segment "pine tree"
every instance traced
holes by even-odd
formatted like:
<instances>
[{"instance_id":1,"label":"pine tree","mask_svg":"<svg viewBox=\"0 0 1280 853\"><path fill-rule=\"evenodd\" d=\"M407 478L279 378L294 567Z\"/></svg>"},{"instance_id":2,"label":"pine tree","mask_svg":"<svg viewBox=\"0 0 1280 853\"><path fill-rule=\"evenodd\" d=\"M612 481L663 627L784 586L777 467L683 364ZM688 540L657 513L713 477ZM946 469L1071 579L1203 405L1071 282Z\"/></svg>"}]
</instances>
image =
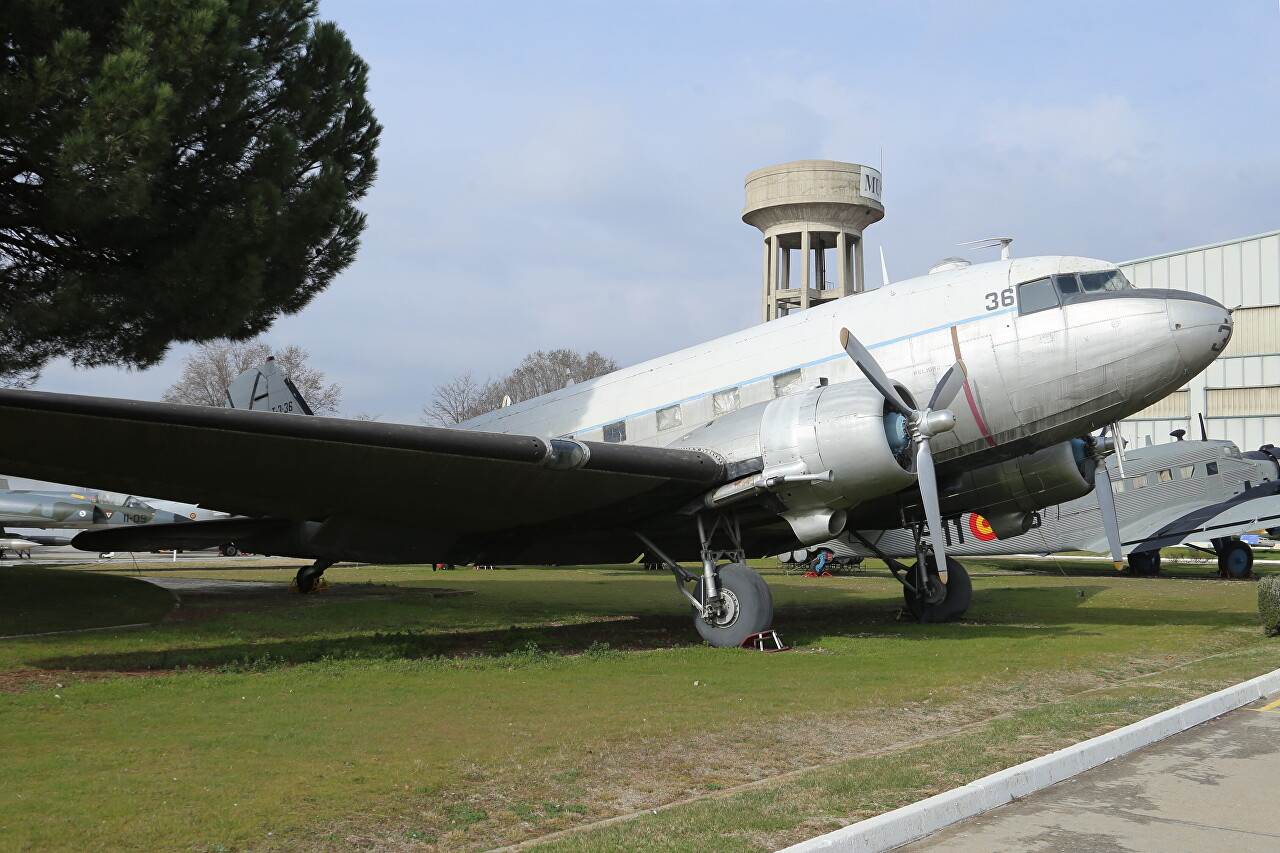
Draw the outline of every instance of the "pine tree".
<instances>
[{"instance_id":1,"label":"pine tree","mask_svg":"<svg viewBox=\"0 0 1280 853\"><path fill-rule=\"evenodd\" d=\"M0 6L0 377L18 380L54 357L70 356L76 364L148 367L161 359L171 342L250 338L267 329L276 316L298 311L353 260L366 219L354 206L374 181L379 126L366 99L367 67L335 24L317 21L316 0L9 0Z\"/></svg>"}]
</instances>

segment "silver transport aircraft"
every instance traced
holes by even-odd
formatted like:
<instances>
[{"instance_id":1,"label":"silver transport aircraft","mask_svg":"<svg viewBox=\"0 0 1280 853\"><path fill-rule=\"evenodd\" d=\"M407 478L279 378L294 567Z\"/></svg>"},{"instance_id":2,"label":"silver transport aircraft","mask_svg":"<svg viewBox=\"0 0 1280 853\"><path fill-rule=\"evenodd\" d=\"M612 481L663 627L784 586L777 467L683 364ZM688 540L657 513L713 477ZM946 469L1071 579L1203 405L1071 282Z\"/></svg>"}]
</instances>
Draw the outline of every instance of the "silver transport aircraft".
<instances>
[{"instance_id":1,"label":"silver transport aircraft","mask_svg":"<svg viewBox=\"0 0 1280 853\"><path fill-rule=\"evenodd\" d=\"M1280 450L1270 445L1243 454L1232 441L1207 440L1179 441L1132 449L1103 460L1109 476L1098 478L1098 488L1111 487L1117 519L1119 545L1134 575L1152 575L1160 570L1160 549L1188 543L1215 556L1220 577L1248 578L1253 564L1252 548L1239 535L1280 527ZM947 553L963 557L1036 553L1046 555L1070 550L1108 551L1109 545L1104 517L1087 472L1091 461L1083 441L1074 446L1077 468L1082 471L1074 490L1080 497L1033 512L1027 531L1004 529L979 512L967 512L944 519ZM905 558L915 554L914 541L908 530L861 530L826 544L838 556Z\"/></svg>"},{"instance_id":2,"label":"silver transport aircraft","mask_svg":"<svg viewBox=\"0 0 1280 853\"><path fill-rule=\"evenodd\" d=\"M918 561L899 577L923 620L957 617L969 605L970 585L961 564L946 556L938 486L968 477L987 483L986 497L1053 491L1023 478L1005 462L1071 442L1163 398L1205 368L1226 346L1233 331L1229 311L1208 297L1180 291L1134 289L1112 263L1079 257L1052 256L1003 260L942 270L811 309L491 412L449 429L10 390L0 392L0 469L48 479L88 480L249 516L183 524L174 536L236 542L249 551L315 559L297 578L305 591L333 561L570 564L632 561L642 554L671 568L699 633L714 646L735 646L772 625L769 587L744 561L830 540L846 529L911 529ZM81 534L95 550L131 550L129 535ZM78 439L85 434L138 453L103 455ZM700 561L700 570L688 571L680 561ZM1042 507L1062 500L1044 493Z\"/></svg>"}]
</instances>

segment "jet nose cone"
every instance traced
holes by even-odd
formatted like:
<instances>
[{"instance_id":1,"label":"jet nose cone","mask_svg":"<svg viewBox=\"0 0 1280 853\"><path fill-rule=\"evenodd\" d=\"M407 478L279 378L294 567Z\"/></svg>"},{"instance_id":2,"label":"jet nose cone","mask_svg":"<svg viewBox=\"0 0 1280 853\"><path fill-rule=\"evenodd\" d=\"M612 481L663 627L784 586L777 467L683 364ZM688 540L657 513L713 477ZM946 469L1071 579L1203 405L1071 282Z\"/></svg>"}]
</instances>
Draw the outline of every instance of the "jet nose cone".
<instances>
[{"instance_id":1,"label":"jet nose cone","mask_svg":"<svg viewBox=\"0 0 1280 853\"><path fill-rule=\"evenodd\" d=\"M1184 293L1169 296L1166 303L1173 337L1180 354L1189 368L1196 374L1219 356L1225 349L1232 335L1233 326L1230 312L1218 302L1198 294Z\"/></svg>"}]
</instances>

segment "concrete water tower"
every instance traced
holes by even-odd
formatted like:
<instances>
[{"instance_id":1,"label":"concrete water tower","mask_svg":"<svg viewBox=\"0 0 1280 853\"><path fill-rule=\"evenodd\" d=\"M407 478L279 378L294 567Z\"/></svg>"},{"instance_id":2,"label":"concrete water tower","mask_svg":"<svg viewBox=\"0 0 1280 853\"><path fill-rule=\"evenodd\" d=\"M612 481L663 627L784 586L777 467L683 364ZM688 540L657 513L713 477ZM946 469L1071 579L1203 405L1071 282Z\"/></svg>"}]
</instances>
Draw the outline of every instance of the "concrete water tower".
<instances>
[{"instance_id":1,"label":"concrete water tower","mask_svg":"<svg viewBox=\"0 0 1280 853\"><path fill-rule=\"evenodd\" d=\"M828 160L800 160L751 172L745 179L746 204L741 218L764 233L763 288L763 321L866 290L864 283L862 234L865 227L883 218L884 210L881 200L881 172L866 166ZM798 268L793 258L798 251ZM834 266L834 281L829 277Z\"/></svg>"}]
</instances>

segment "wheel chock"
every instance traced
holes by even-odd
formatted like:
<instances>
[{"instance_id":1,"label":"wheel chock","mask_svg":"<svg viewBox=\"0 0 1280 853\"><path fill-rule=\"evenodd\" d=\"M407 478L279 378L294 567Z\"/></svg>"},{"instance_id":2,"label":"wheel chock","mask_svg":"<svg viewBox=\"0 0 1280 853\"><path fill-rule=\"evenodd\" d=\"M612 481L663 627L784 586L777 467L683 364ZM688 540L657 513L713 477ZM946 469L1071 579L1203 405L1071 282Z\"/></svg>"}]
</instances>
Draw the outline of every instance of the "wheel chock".
<instances>
[{"instance_id":1,"label":"wheel chock","mask_svg":"<svg viewBox=\"0 0 1280 853\"><path fill-rule=\"evenodd\" d=\"M329 588L329 583L324 577L319 577L307 594L328 592ZM299 593L296 578L290 582L289 592L295 594Z\"/></svg>"},{"instance_id":2,"label":"wheel chock","mask_svg":"<svg viewBox=\"0 0 1280 853\"><path fill-rule=\"evenodd\" d=\"M766 653L773 653L791 650L790 647L784 645L780 637L776 631L772 629L750 635L742 641L739 648L747 648Z\"/></svg>"}]
</instances>

